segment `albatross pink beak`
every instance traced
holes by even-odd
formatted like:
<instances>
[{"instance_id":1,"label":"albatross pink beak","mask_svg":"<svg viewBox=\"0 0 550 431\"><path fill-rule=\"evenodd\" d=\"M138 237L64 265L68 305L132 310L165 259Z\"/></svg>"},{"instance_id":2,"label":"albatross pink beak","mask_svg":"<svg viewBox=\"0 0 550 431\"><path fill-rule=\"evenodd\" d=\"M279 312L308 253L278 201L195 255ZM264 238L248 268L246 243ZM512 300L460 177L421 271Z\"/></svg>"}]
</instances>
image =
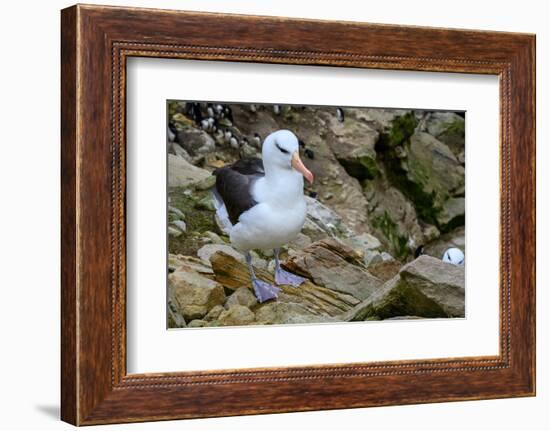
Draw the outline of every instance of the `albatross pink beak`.
<instances>
[{"instance_id":1,"label":"albatross pink beak","mask_svg":"<svg viewBox=\"0 0 550 431\"><path fill-rule=\"evenodd\" d=\"M292 157L291 166L303 175L307 180L310 184L312 184L314 179L314 176L312 172L308 170L304 164L303 163L299 155L298 151L297 151L293 153Z\"/></svg>"}]
</instances>

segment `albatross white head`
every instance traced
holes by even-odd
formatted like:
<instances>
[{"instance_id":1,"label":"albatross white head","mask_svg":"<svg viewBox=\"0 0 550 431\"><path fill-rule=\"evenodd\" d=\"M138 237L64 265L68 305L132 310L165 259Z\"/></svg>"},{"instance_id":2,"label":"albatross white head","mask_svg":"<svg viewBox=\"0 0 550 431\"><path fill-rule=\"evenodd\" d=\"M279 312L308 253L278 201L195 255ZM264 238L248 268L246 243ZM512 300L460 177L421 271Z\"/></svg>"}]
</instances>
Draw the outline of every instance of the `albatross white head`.
<instances>
[{"instance_id":1,"label":"albatross white head","mask_svg":"<svg viewBox=\"0 0 550 431\"><path fill-rule=\"evenodd\" d=\"M289 130L279 130L268 135L264 141L262 148L262 156L266 178L287 174L292 172L298 173L305 178L311 184L314 179L313 173L306 168L299 155L299 142L297 137Z\"/></svg>"}]
</instances>

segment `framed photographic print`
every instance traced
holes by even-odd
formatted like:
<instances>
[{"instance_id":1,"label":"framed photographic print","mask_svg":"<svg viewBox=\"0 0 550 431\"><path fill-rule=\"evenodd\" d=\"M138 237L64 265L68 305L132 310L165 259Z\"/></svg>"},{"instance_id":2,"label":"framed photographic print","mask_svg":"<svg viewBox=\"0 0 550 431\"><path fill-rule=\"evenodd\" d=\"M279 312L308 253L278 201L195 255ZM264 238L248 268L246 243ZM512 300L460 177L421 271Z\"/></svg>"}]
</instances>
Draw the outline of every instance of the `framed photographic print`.
<instances>
[{"instance_id":1,"label":"framed photographic print","mask_svg":"<svg viewBox=\"0 0 550 431\"><path fill-rule=\"evenodd\" d=\"M533 35L80 5L62 10L62 420L80 425L526 396L535 394L535 39Z\"/></svg>"}]
</instances>

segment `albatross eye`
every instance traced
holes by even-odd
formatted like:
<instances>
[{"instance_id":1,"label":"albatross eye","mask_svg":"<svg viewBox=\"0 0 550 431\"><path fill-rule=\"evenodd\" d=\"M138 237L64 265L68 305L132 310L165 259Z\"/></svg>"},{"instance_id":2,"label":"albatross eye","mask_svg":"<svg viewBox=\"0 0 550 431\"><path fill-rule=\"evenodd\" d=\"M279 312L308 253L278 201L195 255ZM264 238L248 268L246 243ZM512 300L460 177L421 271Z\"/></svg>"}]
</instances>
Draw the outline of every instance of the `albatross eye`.
<instances>
[{"instance_id":1,"label":"albatross eye","mask_svg":"<svg viewBox=\"0 0 550 431\"><path fill-rule=\"evenodd\" d=\"M276 147L283 153L285 154L289 154L289 151L281 147L276 143L275 142Z\"/></svg>"}]
</instances>

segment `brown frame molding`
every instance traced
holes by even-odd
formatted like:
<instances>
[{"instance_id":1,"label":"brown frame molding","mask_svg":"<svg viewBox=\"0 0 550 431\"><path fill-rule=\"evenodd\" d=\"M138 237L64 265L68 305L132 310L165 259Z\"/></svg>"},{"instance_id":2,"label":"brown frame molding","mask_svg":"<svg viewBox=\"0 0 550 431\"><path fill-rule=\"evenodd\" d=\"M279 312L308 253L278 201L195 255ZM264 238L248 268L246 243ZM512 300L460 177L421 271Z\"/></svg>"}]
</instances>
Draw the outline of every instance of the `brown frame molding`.
<instances>
[{"instance_id":1,"label":"brown frame molding","mask_svg":"<svg viewBox=\"0 0 550 431\"><path fill-rule=\"evenodd\" d=\"M535 35L399 26L159 10L77 5L63 10L61 31L62 229L61 419L76 425L359 407L535 395ZM429 71L492 74L500 76L501 134L501 166L500 355L493 357L446 358L430 360L255 369L127 375L126 371L125 324L125 138L126 58L136 56Z\"/></svg>"}]
</instances>

